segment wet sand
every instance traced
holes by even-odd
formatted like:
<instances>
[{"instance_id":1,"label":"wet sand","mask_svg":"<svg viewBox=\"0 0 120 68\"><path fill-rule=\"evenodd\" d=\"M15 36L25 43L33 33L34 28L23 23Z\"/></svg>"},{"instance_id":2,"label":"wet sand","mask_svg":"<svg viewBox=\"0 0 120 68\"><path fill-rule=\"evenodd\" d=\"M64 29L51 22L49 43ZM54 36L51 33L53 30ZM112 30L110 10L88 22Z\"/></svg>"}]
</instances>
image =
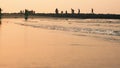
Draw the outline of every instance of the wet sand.
<instances>
[{"instance_id":1,"label":"wet sand","mask_svg":"<svg viewBox=\"0 0 120 68\"><path fill-rule=\"evenodd\" d=\"M11 19L9 22L9 19L4 19L3 18L2 23L0 26L0 68L120 68L120 53L119 55L120 49L120 43L118 42L110 41L95 37L87 36L86 35L81 33L81 35L77 36L78 35L73 35L73 32L68 32L55 30L51 30L39 28L35 28L27 26L21 26L17 24L11 22Z\"/></svg>"}]
</instances>

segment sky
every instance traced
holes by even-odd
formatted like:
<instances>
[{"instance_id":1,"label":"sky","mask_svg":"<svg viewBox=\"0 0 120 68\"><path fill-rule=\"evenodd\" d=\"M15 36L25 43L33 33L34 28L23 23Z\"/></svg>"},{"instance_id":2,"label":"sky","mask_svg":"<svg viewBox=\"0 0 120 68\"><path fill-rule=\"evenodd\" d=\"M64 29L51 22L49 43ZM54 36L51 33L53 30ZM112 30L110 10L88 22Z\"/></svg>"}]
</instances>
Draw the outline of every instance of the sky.
<instances>
[{"instance_id":1,"label":"sky","mask_svg":"<svg viewBox=\"0 0 120 68\"><path fill-rule=\"evenodd\" d=\"M0 0L0 7L2 8L3 12L19 12L21 10L27 9L31 10L35 10L36 12L45 13L53 13L56 7L57 9L58 7L59 11L64 11L68 10L66 11L71 12L71 8L73 8L77 14L79 8L81 11L81 13L89 13L91 12L91 8L93 8L95 13L99 13L112 14L120 14L120 0Z\"/></svg>"}]
</instances>

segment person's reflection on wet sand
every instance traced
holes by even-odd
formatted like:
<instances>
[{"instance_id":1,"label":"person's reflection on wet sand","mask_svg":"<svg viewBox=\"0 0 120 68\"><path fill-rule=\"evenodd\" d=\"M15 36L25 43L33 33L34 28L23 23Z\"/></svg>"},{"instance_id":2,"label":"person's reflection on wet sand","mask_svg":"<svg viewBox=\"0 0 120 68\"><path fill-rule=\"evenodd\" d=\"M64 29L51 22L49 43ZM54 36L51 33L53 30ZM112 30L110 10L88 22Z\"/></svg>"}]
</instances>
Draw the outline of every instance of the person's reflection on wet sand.
<instances>
[{"instance_id":1,"label":"person's reflection on wet sand","mask_svg":"<svg viewBox=\"0 0 120 68\"><path fill-rule=\"evenodd\" d=\"M2 20L0 18L0 26L2 24Z\"/></svg>"}]
</instances>

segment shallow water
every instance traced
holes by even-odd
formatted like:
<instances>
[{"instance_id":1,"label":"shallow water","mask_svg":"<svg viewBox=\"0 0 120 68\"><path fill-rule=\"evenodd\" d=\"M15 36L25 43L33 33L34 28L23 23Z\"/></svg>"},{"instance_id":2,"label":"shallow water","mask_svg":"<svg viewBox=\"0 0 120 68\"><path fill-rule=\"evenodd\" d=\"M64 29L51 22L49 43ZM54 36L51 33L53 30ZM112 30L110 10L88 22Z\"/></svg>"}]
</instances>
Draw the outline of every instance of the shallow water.
<instances>
[{"instance_id":1,"label":"shallow water","mask_svg":"<svg viewBox=\"0 0 120 68\"><path fill-rule=\"evenodd\" d=\"M120 20L114 20L108 19L110 20L104 19L68 19L60 18L62 19L56 18L39 18L37 19L29 19L28 21L24 21L24 19L4 19L1 21L0 30L0 68L119 68L120 66L120 53L119 55L120 49Z\"/></svg>"},{"instance_id":2,"label":"shallow water","mask_svg":"<svg viewBox=\"0 0 120 68\"><path fill-rule=\"evenodd\" d=\"M110 38L111 41L111 39L115 40L113 39L120 41L120 36L119 38L120 34L120 20L108 19L66 19L62 18L64 19L54 18L42 18L38 19L34 19L27 21L22 21L24 20L13 22L16 24L18 24L24 26L29 26L35 28L40 28L44 29L62 31L73 32L75 36L75 33L77 33L77 35L81 33L89 34L88 35L89 37L91 33L93 37L94 36L98 35L96 36L101 37L101 35L105 38Z\"/></svg>"}]
</instances>

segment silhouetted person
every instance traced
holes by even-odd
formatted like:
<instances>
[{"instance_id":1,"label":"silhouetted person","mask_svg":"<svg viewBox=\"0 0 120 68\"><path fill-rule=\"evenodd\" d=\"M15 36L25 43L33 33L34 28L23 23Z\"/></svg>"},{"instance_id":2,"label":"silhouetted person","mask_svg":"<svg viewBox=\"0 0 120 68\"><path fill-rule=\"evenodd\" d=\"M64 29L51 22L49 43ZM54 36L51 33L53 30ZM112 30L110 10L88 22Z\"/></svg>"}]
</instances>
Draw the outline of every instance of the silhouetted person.
<instances>
[{"instance_id":1,"label":"silhouetted person","mask_svg":"<svg viewBox=\"0 0 120 68\"><path fill-rule=\"evenodd\" d=\"M25 20L27 20L29 15L29 12L26 8L25 11L25 15L24 13L25 17Z\"/></svg>"},{"instance_id":2,"label":"silhouetted person","mask_svg":"<svg viewBox=\"0 0 120 68\"><path fill-rule=\"evenodd\" d=\"M78 14L80 14L80 9L78 9Z\"/></svg>"},{"instance_id":3,"label":"silhouetted person","mask_svg":"<svg viewBox=\"0 0 120 68\"><path fill-rule=\"evenodd\" d=\"M55 10L56 15L57 14L59 14L59 11L57 7Z\"/></svg>"},{"instance_id":4,"label":"silhouetted person","mask_svg":"<svg viewBox=\"0 0 120 68\"><path fill-rule=\"evenodd\" d=\"M71 13L74 14L74 9L71 8Z\"/></svg>"},{"instance_id":5,"label":"silhouetted person","mask_svg":"<svg viewBox=\"0 0 120 68\"><path fill-rule=\"evenodd\" d=\"M61 11L61 14L63 14L63 11Z\"/></svg>"},{"instance_id":6,"label":"silhouetted person","mask_svg":"<svg viewBox=\"0 0 120 68\"><path fill-rule=\"evenodd\" d=\"M2 17L2 9L0 7L0 20Z\"/></svg>"},{"instance_id":7,"label":"silhouetted person","mask_svg":"<svg viewBox=\"0 0 120 68\"><path fill-rule=\"evenodd\" d=\"M20 10L20 14L24 14L24 10Z\"/></svg>"},{"instance_id":8,"label":"silhouetted person","mask_svg":"<svg viewBox=\"0 0 120 68\"><path fill-rule=\"evenodd\" d=\"M91 12L93 15L94 13L94 9L92 7Z\"/></svg>"},{"instance_id":9,"label":"silhouetted person","mask_svg":"<svg viewBox=\"0 0 120 68\"><path fill-rule=\"evenodd\" d=\"M65 14L69 14L68 13L66 9Z\"/></svg>"}]
</instances>

